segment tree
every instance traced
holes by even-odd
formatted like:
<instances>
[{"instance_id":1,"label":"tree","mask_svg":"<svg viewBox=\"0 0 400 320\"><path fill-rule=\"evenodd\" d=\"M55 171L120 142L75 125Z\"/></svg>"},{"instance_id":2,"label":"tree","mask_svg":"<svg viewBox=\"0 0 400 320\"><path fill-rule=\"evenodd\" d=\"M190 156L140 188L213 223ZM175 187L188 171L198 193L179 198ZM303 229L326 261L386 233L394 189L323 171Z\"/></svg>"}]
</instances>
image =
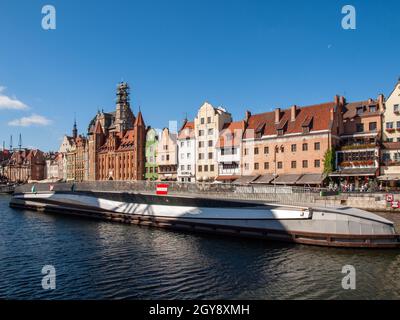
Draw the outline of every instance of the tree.
<instances>
[{"instance_id":1,"label":"tree","mask_svg":"<svg viewBox=\"0 0 400 320\"><path fill-rule=\"evenodd\" d=\"M324 157L324 174L327 176L335 170L335 150L333 149L328 149L325 154Z\"/></svg>"}]
</instances>

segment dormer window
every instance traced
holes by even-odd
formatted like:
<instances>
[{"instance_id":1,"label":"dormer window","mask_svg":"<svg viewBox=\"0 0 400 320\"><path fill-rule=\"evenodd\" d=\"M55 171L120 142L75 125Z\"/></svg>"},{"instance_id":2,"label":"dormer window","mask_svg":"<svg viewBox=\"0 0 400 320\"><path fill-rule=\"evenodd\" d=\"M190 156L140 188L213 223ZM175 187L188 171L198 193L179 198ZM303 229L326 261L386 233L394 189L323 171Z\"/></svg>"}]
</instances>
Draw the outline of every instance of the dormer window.
<instances>
[{"instance_id":1,"label":"dormer window","mask_svg":"<svg viewBox=\"0 0 400 320\"><path fill-rule=\"evenodd\" d=\"M377 110L376 106L370 106L369 108L369 112L372 112L370 113L375 112L377 111Z\"/></svg>"},{"instance_id":2,"label":"dormer window","mask_svg":"<svg viewBox=\"0 0 400 320\"><path fill-rule=\"evenodd\" d=\"M284 130L283 129L279 129L277 130L278 136L282 136L284 134Z\"/></svg>"},{"instance_id":3,"label":"dormer window","mask_svg":"<svg viewBox=\"0 0 400 320\"><path fill-rule=\"evenodd\" d=\"M357 107L356 112L357 115L362 115L363 113L363 107Z\"/></svg>"}]
</instances>

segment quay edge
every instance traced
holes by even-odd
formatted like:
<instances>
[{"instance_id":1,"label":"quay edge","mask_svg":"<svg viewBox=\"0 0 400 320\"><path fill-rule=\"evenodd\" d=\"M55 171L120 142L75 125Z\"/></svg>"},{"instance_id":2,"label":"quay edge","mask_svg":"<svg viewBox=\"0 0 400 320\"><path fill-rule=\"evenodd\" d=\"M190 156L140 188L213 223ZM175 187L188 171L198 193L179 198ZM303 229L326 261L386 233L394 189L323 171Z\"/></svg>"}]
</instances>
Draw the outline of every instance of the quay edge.
<instances>
[{"instance_id":1,"label":"quay edge","mask_svg":"<svg viewBox=\"0 0 400 320\"><path fill-rule=\"evenodd\" d=\"M190 196L186 195L160 196L147 192L105 191L41 191L29 192L17 188L10 202L11 207L21 209L35 210L41 212L68 214L88 217L123 223L193 232L209 233L288 242L331 247L364 248L400 248L400 237L397 233L392 222L372 213L356 209L344 207L332 208L282 205L253 200L249 201L230 199L205 198L200 195Z\"/></svg>"}]
</instances>

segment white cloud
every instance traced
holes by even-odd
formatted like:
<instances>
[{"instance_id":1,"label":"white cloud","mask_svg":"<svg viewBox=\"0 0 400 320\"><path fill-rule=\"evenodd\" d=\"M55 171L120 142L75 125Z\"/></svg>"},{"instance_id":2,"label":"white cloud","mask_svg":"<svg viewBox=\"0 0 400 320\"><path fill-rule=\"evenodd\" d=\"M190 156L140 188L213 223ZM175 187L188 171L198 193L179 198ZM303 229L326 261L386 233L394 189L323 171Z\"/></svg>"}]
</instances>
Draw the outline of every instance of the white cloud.
<instances>
[{"instance_id":1,"label":"white cloud","mask_svg":"<svg viewBox=\"0 0 400 320\"><path fill-rule=\"evenodd\" d=\"M13 120L8 123L8 125L12 126L16 126L27 127L34 125L41 126L45 126L50 125L52 121L48 119L47 118L36 114L32 114L31 116L27 117L21 117L23 118Z\"/></svg>"},{"instance_id":2,"label":"white cloud","mask_svg":"<svg viewBox=\"0 0 400 320\"><path fill-rule=\"evenodd\" d=\"M28 106L21 101L14 97L10 97L4 94L3 92L5 91L6 87L2 86L0 86L0 110L4 109L13 110L25 110L29 108Z\"/></svg>"}]
</instances>

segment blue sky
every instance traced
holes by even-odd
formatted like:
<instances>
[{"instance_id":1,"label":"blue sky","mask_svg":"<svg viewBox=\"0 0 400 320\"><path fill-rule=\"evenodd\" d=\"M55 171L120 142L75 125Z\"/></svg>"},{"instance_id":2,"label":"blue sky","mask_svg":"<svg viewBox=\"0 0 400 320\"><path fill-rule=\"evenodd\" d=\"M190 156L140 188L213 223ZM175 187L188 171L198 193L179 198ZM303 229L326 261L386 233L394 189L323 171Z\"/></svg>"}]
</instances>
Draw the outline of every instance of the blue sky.
<instances>
[{"instance_id":1,"label":"blue sky","mask_svg":"<svg viewBox=\"0 0 400 320\"><path fill-rule=\"evenodd\" d=\"M114 107L116 84L123 79L131 85L133 112L137 112L140 104L146 124L158 128L167 126L169 120L180 120L187 114L192 119L203 101L226 107L237 120L242 119L246 108L255 113L268 111L276 107L286 108L293 104L305 105L331 101L335 94L344 94L348 100L374 98L380 93L389 94L400 75L400 44L399 1L301 1L209 0L89 1L66 0L60 1L0 0L0 133L0 142L5 140L7 144L11 133L17 141L18 134L22 133L24 146L33 146L45 150L57 150L63 134L70 133L75 112L79 130L85 132L89 122L99 108L112 111ZM44 31L41 27L41 8L47 4L55 5L57 15L57 30ZM345 30L341 28L342 6L352 4L357 10L357 30Z\"/></svg>"}]
</instances>

